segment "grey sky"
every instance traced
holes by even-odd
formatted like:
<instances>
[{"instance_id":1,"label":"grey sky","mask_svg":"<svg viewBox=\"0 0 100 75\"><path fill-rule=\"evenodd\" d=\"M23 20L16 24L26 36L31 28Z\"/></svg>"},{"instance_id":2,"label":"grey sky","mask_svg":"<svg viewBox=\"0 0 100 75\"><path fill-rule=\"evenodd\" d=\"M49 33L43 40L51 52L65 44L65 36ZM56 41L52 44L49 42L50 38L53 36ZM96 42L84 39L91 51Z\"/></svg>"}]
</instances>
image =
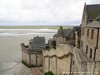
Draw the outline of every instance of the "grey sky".
<instances>
[{"instance_id":1,"label":"grey sky","mask_svg":"<svg viewBox=\"0 0 100 75\"><path fill-rule=\"evenodd\" d=\"M84 3L87 2L87 4L93 4L100 3L100 1L98 0L0 0L0 25L79 25L81 22L82 15Z\"/></svg>"}]
</instances>

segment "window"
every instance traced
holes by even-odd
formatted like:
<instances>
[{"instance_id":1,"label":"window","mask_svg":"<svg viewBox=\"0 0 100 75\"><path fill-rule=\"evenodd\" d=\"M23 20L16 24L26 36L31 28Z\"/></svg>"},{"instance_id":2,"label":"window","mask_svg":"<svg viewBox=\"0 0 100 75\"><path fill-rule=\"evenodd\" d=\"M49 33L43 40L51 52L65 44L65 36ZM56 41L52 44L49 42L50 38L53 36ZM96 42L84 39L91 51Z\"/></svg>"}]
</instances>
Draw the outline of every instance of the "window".
<instances>
[{"instance_id":1,"label":"window","mask_svg":"<svg viewBox=\"0 0 100 75\"><path fill-rule=\"evenodd\" d=\"M56 49L56 41L54 39L53 44L53 48Z\"/></svg>"},{"instance_id":2,"label":"window","mask_svg":"<svg viewBox=\"0 0 100 75\"><path fill-rule=\"evenodd\" d=\"M88 45L86 45L86 54L88 54Z\"/></svg>"},{"instance_id":3,"label":"window","mask_svg":"<svg viewBox=\"0 0 100 75\"><path fill-rule=\"evenodd\" d=\"M89 29L87 29L87 37L89 37Z\"/></svg>"},{"instance_id":4,"label":"window","mask_svg":"<svg viewBox=\"0 0 100 75\"><path fill-rule=\"evenodd\" d=\"M91 47L90 49L90 58L92 58L92 51L93 51Z\"/></svg>"},{"instance_id":5,"label":"window","mask_svg":"<svg viewBox=\"0 0 100 75\"><path fill-rule=\"evenodd\" d=\"M82 52L83 50L83 42L82 40L80 45Z\"/></svg>"},{"instance_id":6,"label":"window","mask_svg":"<svg viewBox=\"0 0 100 75\"><path fill-rule=\"evenodd\" d=\"M93 39L94 33L94 29L92 29L91 34L91 39Z\"/></svg>"},{"instance_id":7,"label":"window","mask_svg":"<svg viewBox=\"0 0 100 75\"><path fill-rule=\"evenodd\" d=\"M73 64L74 66L74 62L73 60Z\"/></svg>"},{"instance_id":8,"label":"window","mask_svg":"<svg viewBox=\"0 0 100 75\"><path fill-rule=\"evenodd\" d=\"M83 41L81 41L81 47L83 47Z\"/></svg>"}]
</instances>

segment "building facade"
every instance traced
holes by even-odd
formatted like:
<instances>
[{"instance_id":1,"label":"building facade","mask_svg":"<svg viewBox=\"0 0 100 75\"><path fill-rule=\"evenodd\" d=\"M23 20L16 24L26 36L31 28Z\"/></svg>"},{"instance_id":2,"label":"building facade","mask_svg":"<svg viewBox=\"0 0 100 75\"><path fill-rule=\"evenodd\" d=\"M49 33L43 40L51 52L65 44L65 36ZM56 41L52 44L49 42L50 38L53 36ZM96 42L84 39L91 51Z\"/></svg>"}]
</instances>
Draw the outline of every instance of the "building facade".
<instances>
[{"instance_id":1,"label":"building facade","mask_svg":"<svg viewBox=\"0 0 100 75\"><path fill-rule=\"evenodd\" d=\"M38 37L33 37L35 38L29 41L29 45L25 46L25 44L23 43L21 44L22 50L22 64L23 62L26 66L31 67L38 66L42 66L43 64L43 56L42 51L45 47L45 39L46 38L42 37L36 36Z\"/></svg>"},{"instance_id":2,"label":"building facade","mask_svg":"<svg viewBox=\"0 0 100 75\"><path fill-rule=\"evenodd\" d=\"M75 27L75 29L71 29L73 30L70 32L61 28L58 30L57 34L54 35L54 37L56 41L56 49L51 48L50 51L46 51L46 49L43 53L43 61L44 72L51 71L55 74L60 75L60 74L73 75L100 75L100 4L90 5L86 5L86 3L85 2L83 13L82 19L82 23L81 23L80 27ZM73 38L71 38L72 34L73 36ZM64 35L67 35L65 38ZM69 36L70 35L70 38Z\"/></svg>"},{"instance_id":3,"label":"building facade","mask_svg":"<svg viewBox=\"0 0 100 75\"><path fill-rule=\"evenodd\" d=\"M81 45L82 43L81 49L88 58L89 59L92 61L97 61L98 59L98 53L100 50L100 49L99 46L100 48L99 44L100 40L99 42L100 38L100 23L99 25L100 21L99 19L100 15L99 17L100 11L100 4L94 5L86 5L85 3L83 14L83 16L81 28L82 29L81 34Z\"/></svg>"},{"instance_id":4,"label":"building facade","mask_svg":"<svg viewBox=\"0 0 100 75\"><path fill-rule=\"evenodd\" d=\"M100 11L100 4L90 5L86 5L86 4L85 2L83 13L81 28L81 37L78 37L80 35L77 34L78 30L76 33L76 38L77 38L76 41L76 47L75 47L76 49L74 53L74 60L77 65L77 66L78 67L73 70L78 69L76 70L80 72L79 75L99 75L100 73L100 66L99 68L100 62L100 56L99 58L100 54L100 45L99 47L100 40L99 42L100 38L100 15L99 17ZM80 38L80 43L78 43L78 38ZM79 45L80 47L77 46ZM81 57L80 55L81 53Z\"/></svg>"}]
</instances>

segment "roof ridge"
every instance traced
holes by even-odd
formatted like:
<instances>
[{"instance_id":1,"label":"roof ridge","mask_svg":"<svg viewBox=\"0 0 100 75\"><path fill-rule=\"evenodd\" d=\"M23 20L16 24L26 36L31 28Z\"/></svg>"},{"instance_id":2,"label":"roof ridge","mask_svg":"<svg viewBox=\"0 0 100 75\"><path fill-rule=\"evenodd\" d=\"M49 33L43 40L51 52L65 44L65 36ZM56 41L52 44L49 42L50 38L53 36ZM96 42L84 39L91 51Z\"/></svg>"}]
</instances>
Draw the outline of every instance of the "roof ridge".
<instances>
[{"instance_id":1,"label":"roof ridge","mask_svg":"<svg viewBox=\"0 0 100 75\"><path fill-rule=\"evenodd\" d=\"M100 4L89 4L87 5L85 6L93 6L100 5Z\"/></svg>"}]
</instances>

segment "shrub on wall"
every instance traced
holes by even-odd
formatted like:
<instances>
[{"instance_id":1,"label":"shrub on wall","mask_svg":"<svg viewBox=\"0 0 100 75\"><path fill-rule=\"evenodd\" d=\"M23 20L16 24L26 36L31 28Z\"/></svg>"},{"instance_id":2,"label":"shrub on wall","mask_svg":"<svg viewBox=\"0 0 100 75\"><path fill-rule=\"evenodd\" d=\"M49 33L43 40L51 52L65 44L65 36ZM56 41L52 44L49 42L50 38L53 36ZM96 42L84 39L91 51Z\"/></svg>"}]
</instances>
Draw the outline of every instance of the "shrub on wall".
<instances>
[{"instance_id":1,"label":"shrub on wall","mask_svg":"<svg viewBox=\"0 0 100 75\"><path fill-rule=\"evenodd\" d=\"M45 71L44 75L55 75L50 71L46 72Z\"/></svg>"}]
</instances>

